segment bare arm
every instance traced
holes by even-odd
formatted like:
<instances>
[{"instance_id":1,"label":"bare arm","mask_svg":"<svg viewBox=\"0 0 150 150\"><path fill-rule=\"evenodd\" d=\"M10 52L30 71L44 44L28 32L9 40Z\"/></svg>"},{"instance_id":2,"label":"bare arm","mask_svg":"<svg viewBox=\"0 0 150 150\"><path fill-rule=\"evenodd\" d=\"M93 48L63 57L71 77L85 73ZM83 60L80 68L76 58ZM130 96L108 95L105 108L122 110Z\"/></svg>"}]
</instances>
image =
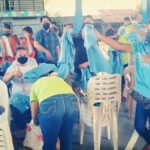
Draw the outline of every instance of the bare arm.
<instances>
[{"instance_id":1,"label":"bare arm","mask_svg":"<svg viewBox=\"0 0 150 150\"><path fill-rule=\"evenodd\" d=\"M15 77L20 78L22 77L22 73L18 70L19 71L13 71L5 74L3 78L3 81L6 83Z\"/></svg>"},{"instance_id":2,"label":"bare arm","mask_svg":"<svg viewBox=\"0 0 150 150\"><path fill-rule=\"evenodd\" d=\"M31 109L31 116L34 121L37 119L39 108L39 103L35 101L33 101L30 103Z\"/></svg>"},{"instance_id":3,"label":"bare arm","mask_svg":"<svg viewBox=\"0 0 150 150\"><path fill-rule=\"evenodd\" d=\"M51 53L40 44L38 43L40 42L34 41L34 47L38 50L45 53L49 61L51 58Z\"/></svg>"},{"instance_id":4,"label":"bare arm","mask_svg":"<svg viewBox=\"0 0 150 150\"><path fill-rule=\"evenodd\" d=\"M30 34L28 32L24 31L24 37L26 38L28 50L29 50L29 54L31 54L33 52L33 48L30 38Z\"/></svg>"},{"instance_id":5,"label":"bare arm","mask_svg":"<svg viewBox=\"0 0 150 150\"><path fill-rule=\"evenodd\" d=\"M131 27L131 29L132 31L137 33L138 34L142 36L146 36L146 31L141 31L134 27Z\"/></svg>"},{"instance_id":6,"label":"bare arm","mask_svg":"<svg viewBox=\"0 0 150 150\"><path fill-rule=\"evenodd\" d=\"M30 55L33 51L33 47L31 42L29 38L27 38L27 45L29 52Z\"/></svg>"},{"instance_id":7,"label":"bare arm","mask_svg":"<svg viewBox=\"0 0 150 150\"><path fill-rule=\"evenodd\" d=\"M150 55L144 55L143 57L143 61L146 63L150 64Z\"/></svg>"},{"instance_id":8,"label":"bare arm","mask_svg":"<svg viewBox=\"0 0 150 150\"><path fill-rule=\"evenodd\" d=\"M95 31L96 33L96 37L97 35L98 40L100 40L111 46L113 48L117 50L123 51L126 52L131 52L132 50L131 45L129 44L122 43L114 40L105 36L104 36L97 31Z\"/></svg>"},{"instance_id":9,"label":"bare arm","mask_svg":"<svg viewBox=\"0 0 150 150\"><path fill-rule=\"evenodd\" d=\"M10 72L12 73L6 73L3 78L3 81L6 83L10 80L15 76L15 72Z\"/></svg>"},{"instance_id":10,"label":"bare arm","mask_svg":"<svg viewBox=\"0 0 150 150\"><path fill-rule=\"evenodd\" d=\"M59 44L56 48L58 59L60 56L60 46Z\"/></svg>"},{"instance_id":11,"label":"bare arm","mask_svg":"<svg viewBox=\"0 0 150 150\"><path fill-rule=\"evenodd\" d=\"M6 57L6 48L4 40L2 38L1 44L2 42L2 65L5 61Z\"/></svg>"}]
</instances>

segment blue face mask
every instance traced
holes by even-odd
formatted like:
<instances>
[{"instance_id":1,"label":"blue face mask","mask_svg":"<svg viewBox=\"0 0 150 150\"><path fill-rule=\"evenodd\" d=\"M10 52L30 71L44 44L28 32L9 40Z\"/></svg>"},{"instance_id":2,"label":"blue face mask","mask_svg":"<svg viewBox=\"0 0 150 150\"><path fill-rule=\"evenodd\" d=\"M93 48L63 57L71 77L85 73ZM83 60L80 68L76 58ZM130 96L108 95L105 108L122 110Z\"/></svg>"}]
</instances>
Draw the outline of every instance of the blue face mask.
<instances>
[{"instance_id":1,"label":"blue face mask","mask_svg":"<svg viewBox=\"0 0 150 150\"><path fill-rule=\"evenodd\" d=\"M3 32L3 35L8 37L12 34L10 32Z\"/></svg>"},{"instance_id":2,"label":"blue face mask","mask_svg":"<svg viewBox=\"0 0 150 150\"><path fill-rule=\"evenodd\" d=\"M24 56L20 57L16 60L21 64L25 64L28 60L28 57Z\"/></svg>"},{"instance_id":3,"label":"blue face mask","mask_svg":"<svg viewBox=\"0 0 150 150\"><path fill-rule=\"evenodd\" d=\"M48 23L44 23L43 26L43 28L45 31L49 29L50 28L50 24Z\"/></svg>"}]
</instances>

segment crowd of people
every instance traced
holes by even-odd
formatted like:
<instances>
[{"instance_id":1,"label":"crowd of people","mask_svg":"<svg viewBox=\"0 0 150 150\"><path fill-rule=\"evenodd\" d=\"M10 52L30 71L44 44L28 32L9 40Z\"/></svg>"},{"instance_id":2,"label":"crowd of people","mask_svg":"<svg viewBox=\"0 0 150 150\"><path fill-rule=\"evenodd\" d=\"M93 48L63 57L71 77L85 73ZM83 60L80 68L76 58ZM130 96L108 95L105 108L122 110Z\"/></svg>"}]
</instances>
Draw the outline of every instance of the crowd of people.
<instances>
[{"instance_id":1,"label":"crowd of people","mask_svg":"<svg viewBox=\"0 0 150 150\"><path fill-rule=\"evenodd\" d=\"M3 34L0 40L0 67L1 79L7 84L10 97L11 123L16 126L18 130L26 129L27 125L31 120L40 125L43 137L43 150L56 149L56 144L59 137L60 143L60 149L65 150L72 150L72 137L74 125L78 122L79 116L78 103L76 94L80 88L85 92L86 92L88 80L99 72L106 72L112 74L120 74L122 77L122 91L124 90L125 80L123 76L124 70L127 66L133 65L135 69L135 86L131 94L131 95L136 102L135 123L135 128L139 134L146 142L144 149L150 148L150 129L146 126L147 120L150 120L150 82L149 78L150 68L150 24L146 25L141 23L142 16L140 14L133 16L128 16L124 18L123 24L117 31L112 28L108 29L104 35L97 31L94 25L94 20L92 16L85 16L81 30L77 33L74 32L74 27L72 23L67 24L64 28L61 37L59 34L57 24L51 20L47 15L40 18L41 28L33 38L33 29L29 26L24 27L22 30L23 39L19 39L12 31L10 24L5 24L3 30ZM0 107L0 112L4 112L4 108ZM123 95L121 99L125 99Z\"/></svg>"}]
</instances>

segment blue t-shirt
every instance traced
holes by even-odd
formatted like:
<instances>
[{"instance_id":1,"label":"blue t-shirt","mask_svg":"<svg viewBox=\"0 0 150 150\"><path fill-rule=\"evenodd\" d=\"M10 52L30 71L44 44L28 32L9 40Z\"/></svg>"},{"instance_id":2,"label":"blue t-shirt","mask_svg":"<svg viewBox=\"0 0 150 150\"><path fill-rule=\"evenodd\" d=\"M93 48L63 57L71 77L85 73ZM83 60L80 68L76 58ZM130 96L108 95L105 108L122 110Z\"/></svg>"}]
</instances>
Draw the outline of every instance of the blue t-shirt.
<instances>
[{"instance_id":1,"label":"blue t-shirt","mask_svg":"<svg viewBox=\"0 0 150 150\"><path fill-rule=\"evenodd\" d=\"M115 50L111 48L109 50L109 65L110 65L112 69L112 73L115 74L119 74L123 75L124 71L123 60L122 56L122 52Z\"/></svg>"},{"instance_id":2,"label":"blue t-shirt","mask_svg":"<svg viewBox=\"0 0 150 150\"><path fill-rule=\"evenodd\" d=\"M150 45L147 44L143 42L140 42L132 44L132 51L135 57L135 85L134 90L143 96L149 99L150 99L150 64L143 62L142 57L145 55L150 55Z\"/></svg>"}]
</instances>

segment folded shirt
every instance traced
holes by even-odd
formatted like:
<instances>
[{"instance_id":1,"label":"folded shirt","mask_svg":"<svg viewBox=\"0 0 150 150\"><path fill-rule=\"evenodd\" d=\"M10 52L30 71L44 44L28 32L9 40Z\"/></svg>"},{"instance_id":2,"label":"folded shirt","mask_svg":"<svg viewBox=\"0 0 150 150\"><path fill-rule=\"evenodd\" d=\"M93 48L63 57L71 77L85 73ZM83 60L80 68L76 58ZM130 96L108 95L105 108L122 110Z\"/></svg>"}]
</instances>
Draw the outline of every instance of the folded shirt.
<instances>
[{"instance_id":1,"label":"folded shirt","mask_svg":"<svg viewBox=\"0 0 150 150\"><path fill-rule=\"evenodd\" d=\"M23 75L23 81L26 82L34 82L43 76L48 75L48 73L52 71L57 72L57 69L55 65L53 64L49 64L43 63L41 64L37 67L36 67L33 69L27 72Z\"/></svg>"}]
</instances>

